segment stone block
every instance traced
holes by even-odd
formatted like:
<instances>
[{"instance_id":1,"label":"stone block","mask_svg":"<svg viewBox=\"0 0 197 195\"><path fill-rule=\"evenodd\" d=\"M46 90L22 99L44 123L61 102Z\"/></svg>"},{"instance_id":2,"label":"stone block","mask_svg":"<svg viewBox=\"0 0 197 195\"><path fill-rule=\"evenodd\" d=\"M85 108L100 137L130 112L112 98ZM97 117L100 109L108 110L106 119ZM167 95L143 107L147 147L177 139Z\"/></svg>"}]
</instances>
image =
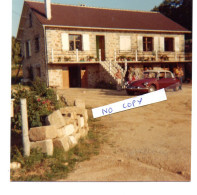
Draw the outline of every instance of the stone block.
<instances>
[{"instance_id":1,"label":"stone block","mask_svg":"<svg viewBox=\"0 0 197 195\"><path fill-rule=\"evenodd\" d=\"M64 126L62 129L63 134L68 136L73 134L76 130L73 124L69 124L69 125Z\"/></svg>"},{"instance_id":2,"label":"stone block","mask_svg":"<svg viewBox=\"0 0 197 195\"><path fill-rule=\"evenodd\" d=\"M57 131L55 126L43 126L39 127L35 127L30 129L29 132L29 139L32 141L40 141L48 139L52 139L57 137Z\"/></svg>"},{"instance_id":3,"label":"stone block","mask_svg":"<svg viewBox=\"0 0 197 195\"><path fill-rule=\"evenodd\" d=\"M70 147L69 144L68 136L64 135L66 136L60 137L62 138L57 138L53 140L54 147L60 148L64 150L64 151L68 151Z\"/></svg>"},{"instance_id":4,"label":"stone block","mask_svg":"<svg viewBox=\"0 0 197 195\"><path fill-rule=\"evenodd\" d=\"M81 138L81 133L77 133L73 135L77 141Z\"/></svg>"},{"instance_id":5,"label":"stone block","mask_svg":"<svg viewBox=\"0 0 197 195\"><path fill-rule=\"evenodd\" d=\"M68 141L70 148L74 147L77 143L77 141L75 137L73 136L68 136Z\"/></svg>"},{"instance_id":6,"label":"stone block","mask_svg":"<svg viewBox=\"0 0 197 195\"><path fill-rule=\"evenodd\" d=\"M64 114L66 117L67 118L68 113L74 113L74 118L76 118L76 115L82 115L84 118L86 122L88 119L88 114L87 109L82 108L74 106L70 107L68 107L60 108L60 110L63 116Z\"/></svg>"},{"instance_id":7,"label":"stone block","mask_svg":"<svg viewBox=\"0 0 197 195\"><path fill-rule=\"evenodd\" d=\"M83 100L79 99L75 99L74 102L74 106L82 108L86 109L85 108L85 102Z\"/></svg>"},{"instance_id":8,"label":"stone block","mask_svg":"<svg viewBox=\"0 0 197 195\"><path fill-rule=\"evenodd\" d=\"M78 123L79 128L83 128L84 126L84 117L79 116L77 117Z\"/></svg>"},{"instance_id":9,"label":"stone block","mask_svg":"<svg viewBox=\"0 0 197 195\"><path fill-rule=\"evenodd\" d=\"M42 149L40 150L44 153L47 153L47 155L53 155L53 143L52 139L47 139L49 140L38 141L34 142L30 142L30 148L33 149L31 148L35 148Z\"/></svg>"},{"instance_id":10,"label":"stone block","mask_svg":"<svg viewBox=\"0 0 197 195\"><path fill-rule=\"evenodd\" d=\"M54 111L53 113L46 117L46 124L49 125L53 125L57 127L55 128L60 128L64 126L65 126L66 122L65 124L65 120L60 111L61 110L56 110L58 111Z\"/></svg>"}]
</instances>

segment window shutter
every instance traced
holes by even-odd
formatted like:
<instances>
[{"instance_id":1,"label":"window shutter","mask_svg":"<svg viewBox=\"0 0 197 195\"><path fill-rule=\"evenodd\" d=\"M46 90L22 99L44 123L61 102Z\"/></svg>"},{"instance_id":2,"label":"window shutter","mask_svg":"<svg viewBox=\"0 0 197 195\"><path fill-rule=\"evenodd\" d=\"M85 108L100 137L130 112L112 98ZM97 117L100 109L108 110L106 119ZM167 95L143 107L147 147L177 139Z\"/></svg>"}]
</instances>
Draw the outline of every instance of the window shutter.
<instances>
[{"instance_id":1,"label":"window shutter","mask_svg":"<svg viewBox=\"0 0 197 195\"><path fill-rule=\"evenodd\" d=\"M62 50L67 51L69 50L69 42L68 33L63 33L61 34L62 36Z\"/></svg>"},{"instance_id":2,"label":"window shutter","mask_svg":"<svg viewBox=\"0 0 197 195\"><path fill-rule=\"evenodd\" d=\"M159 47L158 49L158 41L159 41L158 37L154 37L154 51L158 51Z\"/></svg>"},{"instance_id":3,"label":"window shutter","mask_svg":"<svg viewBox=\"0 0 197 195\"><path fill-rule=\"evenodd\" d=\"M175 51L178 52L179 50L179 37L175 37Z\"/></svg>"},{"instance_id":4,"label":"window shutter","mask_svg":"<svg viewBox=\"0 0 197 195\"><path fill-rule=\"evenodd\" d=\"M164 37L160 37L160 51L164 51Z\"/></svg>"},{"instance_id":5,"label":"window shutter","mask_svg":"<svg viewBox=\"0 0 197 195\"><path fill-rule=\"evenodd\" d=\"M137 39L138 47L138 51L143 51L143 37L142 36L138 36Z\"/></svg>"},{"instance_id":6,"label":"window shutter","mask_svg":"<svg viewBox=\"0 0 197 195\"><path fill-rule=\"evenodd\" d=\"M131 50L131 37L129 36L120 36L120 50L128 51Z\"/></svg>"},{"instance_id":7,"label":"window shutter","mask_svg":"<svg viewBox=\"0 0 197 195\"><path fill-rule=\"evenodd\" d=\"M83 41L82 46L84 51L86 51L90 50L90 43L89 38L89 34L83 34Z\"/></svg>"},{"instance_id":8,"label":"window shutter","mask_svg":"<svg viewBox=\"0 0 197 195\"><path fill-rule=\"evenodd\" d=\"M31 56L31 43L29 39L28 43L29 55L30 58Z\"/></svg>"}]
</instances>

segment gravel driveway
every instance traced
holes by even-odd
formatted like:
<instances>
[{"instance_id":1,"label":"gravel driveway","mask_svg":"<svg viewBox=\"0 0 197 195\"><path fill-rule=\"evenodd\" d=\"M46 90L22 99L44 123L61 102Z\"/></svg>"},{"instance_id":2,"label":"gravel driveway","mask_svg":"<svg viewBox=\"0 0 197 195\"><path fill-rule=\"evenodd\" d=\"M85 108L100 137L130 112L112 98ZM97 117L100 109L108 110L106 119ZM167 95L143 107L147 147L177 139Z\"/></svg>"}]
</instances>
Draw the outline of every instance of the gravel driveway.
<instances>
[{"instance_id":1,"label":"gravel driveway","mask_svg":"<svg viewBox=\"0 0 197 195\"><path fill-rule=\"evenodd\" d=\"M191 85L183 85L183 90L176 92L167 92L167 101L162 102L122 112L102 117L98 123L104 125L104 129L108 134L109 142L103 145L99 155L92 157L89 161L85 161L78 164L75 171L71 173L64 181L190 181L191 155L191 94L192 90ZM98 89L76 89L70 89L58 90L58 94L64 94L70 100L77 98L83 99L86 103L87 107L92 108L122 100L132 97L126 95L125 91L106 90Z\"/></svg>"}]
</instances>

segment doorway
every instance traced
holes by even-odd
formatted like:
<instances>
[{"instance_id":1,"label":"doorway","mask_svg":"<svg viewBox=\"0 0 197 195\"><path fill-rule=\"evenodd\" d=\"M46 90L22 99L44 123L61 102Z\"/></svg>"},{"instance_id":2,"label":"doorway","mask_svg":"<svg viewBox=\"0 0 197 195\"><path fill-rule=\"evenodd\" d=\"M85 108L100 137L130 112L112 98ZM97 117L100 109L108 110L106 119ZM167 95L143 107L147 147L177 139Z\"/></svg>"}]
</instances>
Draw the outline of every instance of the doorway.
<instances>
[{"instance_id":1,"label":"doorway","mask_svg":"<svg viewBox=\"0 0 197 195\"><path fill-rule=\"evenodd\" d=\"M81 83L80 70L80 66L73 66L69 67L69 79L70 87L81 87Z\"/></svg>"},{"instance_id":2,"label":"doorway","mask_svg":"<svg viewBox=\"0 0 197 195\"><path fill-rule=\"evenodd\" d=\"M81 87L84 88L88 88L88 77L87 66L82 66L81 69Z\"/></svg>"},{"instance_id":3,"label":"doorway","mask_svg":"<svg viewBox=\"0 0 197 195\"><path fill-rule=\"evenodd\" d=\"M104 61L105 61L105 37L103 36L96 36L96 47L97 57L99 60L99 49L101 49L101 60Z\"/></svg>"}]
</instances>

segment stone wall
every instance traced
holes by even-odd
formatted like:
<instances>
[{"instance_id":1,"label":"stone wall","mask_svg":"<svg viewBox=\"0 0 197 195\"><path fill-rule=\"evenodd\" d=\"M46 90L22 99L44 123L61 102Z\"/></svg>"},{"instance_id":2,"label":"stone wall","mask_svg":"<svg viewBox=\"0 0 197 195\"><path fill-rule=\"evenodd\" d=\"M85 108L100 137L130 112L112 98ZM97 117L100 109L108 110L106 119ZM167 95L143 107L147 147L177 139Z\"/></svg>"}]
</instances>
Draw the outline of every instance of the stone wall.
<instances>
[{"instance_id":1,"label":"stone wall","mask_svg":"<svg viewBox=\"0 0 197 195\"><path fill-rule=\"evenodd\" d=\"M48 68L48 73L49 83L49 87L56 87L60 88L63 87L63 83L62 72L62 66L56 66L58 65L53 66L49 65Z\"/></svg>"},{"instance_id":2,"label":"stone wall","mask_svg":"<svg viewBox=\"0 0 197 195\"><path fill-rule=\"evenodd\" d=\"M26 18L24 21L23 28L24 28L21 38L22 36L21 42L22 52L24 57L23 64L23 73L24 79L28 79L30 77L30 73L29 71L30 67L32 67L33 75L33 77L39 76L38 73L38 69L40 69L40 74L42 79L46 81L47 81L47 74L46 69L45 56L44 31L42 26L36 17L29 8L25 3L21 18ZM24 44L28 41L30 41L31 47L31 56L29 57L25 57L25 48ZM38 36L39 38L39 50L38 53L35 49L35 37ZM29 27L29 14L32 14L32 27Z\"/></svg>"},{"instance_id":3,"label":"stone wall","mask_svg":"<svg viewBox=\"0 0 197 195\"><path fill-rule=\"evenodd\" d=\"M80 35L89 34L90 50L86 51L78 51L79 58L79 62L83 57L86 62L87 60L87 56L92 56L97 59L96 46L96 36L105 36L105 52L106 60L114 60L115 55L114 51L116 50L116 57L123 55L127 57L131 57L135 58L135 50L139 50L137 41L139 36L153 37L158 37L158 49L160 52L160 37L165 37L172 38L179 37L179 51L184 53L184 47L185 43L183 34L160 33L151 33L147 32L145 33L141 32L135 33L137 32L124 32L116 31L114 32L106 31L80 30L65 29L55 28L46 28L47 47L48 59L51 63L52 60L54 63L61 62L61 63L65 62L64 57L69 57L71 61L76 61L76 51L66 51L62 50L62 33L72 34L76 34ZM131 51L120 51L120 36L131 36ZM174 52L162 52L162 54L169 55L171 56L169 60L174 60ZM150 52L143 52L142 56L148 56L152 57L154 53ZM52 49L53 51L53 58L52 55ZM184 55L182 58L184 59Z\"/></svg>"},{"instance_id":4,"label":"stone wall","mask_svg":"<svg viewBox=\"0 0 197 195\"><path fill-rule=\"evenodd\" d=\"M76 106L60 108L62 109L55 111L46 118L46 122L47 126L37 127L31 128L29 132L30 145L31 149L34 148L40 148L43 153L47 153L48 155L52 155L53 153L54 147L60 148L64 150L65 151L67 151L72 148L77 144L79 139L85 137L87 134L89 130L88 123L88 114L86 109L85 108L85 104L79 100L76 100L75 103Z\"/></svg>"}]
</instances>

